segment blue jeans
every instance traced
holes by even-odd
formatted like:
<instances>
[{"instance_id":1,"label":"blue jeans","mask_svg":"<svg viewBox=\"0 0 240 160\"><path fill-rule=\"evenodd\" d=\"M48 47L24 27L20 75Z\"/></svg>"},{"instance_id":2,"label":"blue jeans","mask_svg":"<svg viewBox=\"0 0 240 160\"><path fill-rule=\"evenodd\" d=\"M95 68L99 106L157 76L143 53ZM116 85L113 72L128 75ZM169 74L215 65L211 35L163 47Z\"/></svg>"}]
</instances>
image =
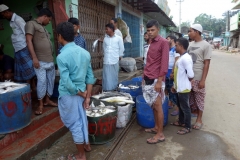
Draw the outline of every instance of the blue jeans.
<instances>
[{"instance_id":1,"label":"blue jeans","mask_svg":"<svg viewBox=\"0 0 240 160\"><path fill-rule=\"evenodd\" d=\"M185 124L185 128L189 129L190 127L191 129L191 111L189 103L189 100L190 92L188 93L178 93L177 97L178 101L179 113L179 121L181 124Z\"/></svg>"},{"instance_id":2,"label":"blue jeans","mask_svg":"<svg viewBox=\"0 0 240 160\"><path fill-rule=\"evenodd\" d=\"M172 94L171 89L173 85L173 79L171 79L168 77L167 76L165 81L166 83L166 89L168 93L169 96L169 100L176 105L177 105L177 97L176 99L177 93L173 93Z\"/></svg>"}]
</instances>

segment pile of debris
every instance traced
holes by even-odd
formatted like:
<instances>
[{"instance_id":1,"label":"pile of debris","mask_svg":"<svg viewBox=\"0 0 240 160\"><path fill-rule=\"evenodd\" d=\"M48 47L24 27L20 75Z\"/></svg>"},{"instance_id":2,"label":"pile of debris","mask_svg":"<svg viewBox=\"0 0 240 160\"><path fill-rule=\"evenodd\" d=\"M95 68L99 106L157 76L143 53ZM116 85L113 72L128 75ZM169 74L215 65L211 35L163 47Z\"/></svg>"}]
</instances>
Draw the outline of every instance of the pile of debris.
<instances>
[{"instance_id":1,"label":"pile of debris","mask_svg":"<svg viewBox=\"0 0 240 160\"><path fill-rule=\"evenodd\" d=\"M227 46L224 46L220 47L220 50L224 50L227 51Z\"/></svg>"},{"instance_id":2,"label":"pile of debris","mask_svg":"<svg viewBox=\"0 0 240 160\"><path fill-rule=\"evenodd\" d=\"M239 48L235 48L229 47L228 51L231 53L236 53L240 52L240 49Z\"/></svg>"}]
</instances>

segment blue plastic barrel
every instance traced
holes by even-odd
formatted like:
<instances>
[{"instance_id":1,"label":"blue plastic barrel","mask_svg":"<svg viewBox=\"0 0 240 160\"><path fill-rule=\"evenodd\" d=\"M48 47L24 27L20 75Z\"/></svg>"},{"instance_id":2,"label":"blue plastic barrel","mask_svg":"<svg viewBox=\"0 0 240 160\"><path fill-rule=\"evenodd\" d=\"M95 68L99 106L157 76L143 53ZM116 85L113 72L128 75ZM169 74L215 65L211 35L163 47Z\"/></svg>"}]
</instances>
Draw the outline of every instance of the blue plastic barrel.
<instances>
[{"instance_id":1,"label":"blue plastic barrel","mask_svg":"<svg viewBox=\"0 0 240 160\"><path fill-rule=\"evenodd\" d=\"M124 81L120 83L125 86L131 85L135 85L139 86L139 88L133 89L123 89L119 88L119 90L120 92L129 93L132 97L135 102L137 96L140 95L142 95L142 82L138 81L134 81L128 80L129 81Z\"/></svg>"},{"instance_id":2,"label":"blue plastic barrel","mask_svg":"<svg viewBox=\"0 0 240 160\"><path fill-rule=\"evenodd\" d=\"M143 96L142 95L138 95L136 99L136 105L137 121L139 125L145 128L153 128L155 125L153 110L146 102ZM166 98L162 106L163 110L164 117L164 121L163 125L166 126L168 122L168 104Z\"/></svg>"},{"instance_id":3,"label":"blue plastic barrel","mask_svg":"<svg viewBox=\"0 0 240 160\"><path fill-rule=\"evenodd\" d=\"M4 134L13 132L21 129L25 127L30 124L32 112L32 106L31 97L30 86L28 85L24 87L13 91L2 94L0 94L0 103L1 107L0 112L0 134Z\"/></svg>"},{"instance_id":4,"label":"blue plastic barrel","mask_svg":"<svg viewBox=\"0 0 240 160\"><path fill-rule=\"evenodd\" d=\"M130 80L134 81L142 82L142 77L140 75L139 77L135 77Z\"/></svg>"}]
</instances>

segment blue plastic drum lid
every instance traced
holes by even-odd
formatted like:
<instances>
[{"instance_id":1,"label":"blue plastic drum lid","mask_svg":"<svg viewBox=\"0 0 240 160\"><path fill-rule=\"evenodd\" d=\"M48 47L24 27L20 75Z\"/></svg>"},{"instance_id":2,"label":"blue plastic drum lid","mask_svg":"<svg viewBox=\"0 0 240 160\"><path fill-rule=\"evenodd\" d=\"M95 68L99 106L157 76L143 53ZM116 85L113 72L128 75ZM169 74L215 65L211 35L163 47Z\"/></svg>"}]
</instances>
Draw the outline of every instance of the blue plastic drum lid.
<instances>
[{"instance_id":1,"label":"blue plastic drum lid","mask_svg":"<svg viewBox=\"0 0 240 160\"><path fill-rule=\"evenodd\" d=\"M155 125L154 115L153 110L146 102L143 96L141 95L139 95L136 99L136 107L137 117L137 121L139 125L145 128L153 128ZM167 100L166 98L162 106L163 110L164 118L163 126L167 125L168 121L168 105Z\"/></svg>"},{"instance_id":2,"label":"blue plastic drum lid","mask_svg":"<svg viewBox=\"0 0 240 160\"><path fill-rule=\"evenodd\" d=\"M142 77L140 75L139 77L135 77L131 79L131 81L135 81L142 82Z\"/></svg>"},{"instance_id":3,"label":"blue plastic drum lid","mask_svg":"<svg viewBox=\"0 0 240 160\"><path fill-rule=\"evenodd\" d=\"M137 81L133 81L129 80L130 81L124 81L119 84L121 84L125 86L131 85L135 85L140 87L139 88L133 89L123 89L119 88L119 91L122 92L128 93L133 97L137 97L138 95L142 95L142 82Z\"/></svg>"},{"instance_id":4,"label":"blue plastic drum lid","mask_svg":"<svg viewBox=\"0 0 240 160\"><path fill-rule=\"evenodd\" d=\"M25 127L30 124L32 112L32 106L31 97L30 86L28 85L24 87L13 91L2 94L0 94L0 107L1 105L0 114L1 119L0 128L0 134L4 134L13 132L21 129Z\"/></svg>"}]
</instances>

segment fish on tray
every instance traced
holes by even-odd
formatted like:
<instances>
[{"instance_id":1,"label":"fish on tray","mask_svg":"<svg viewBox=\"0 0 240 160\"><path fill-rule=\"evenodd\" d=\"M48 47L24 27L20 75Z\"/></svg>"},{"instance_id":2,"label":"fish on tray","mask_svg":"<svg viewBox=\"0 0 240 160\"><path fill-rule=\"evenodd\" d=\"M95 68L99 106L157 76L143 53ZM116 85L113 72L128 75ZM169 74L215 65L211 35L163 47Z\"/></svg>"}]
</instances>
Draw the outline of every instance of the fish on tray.
<instances>
[{"instance_id":1,"label":"fish on tray","mask_svg":"<svg viewBox=\"0 0 240 160\"><path fill-rule=\"evenodd\" d=\"M137 85L131 85L125 86L121 84L119 84L119 88L122 89L138 89L140 87Z\"/></svg>"},{"instance_id":2,"label":"fish on tray","mask_svg":"<svg viewBox=\"0 0 240 160\"><path fill-rule=\"evenodd\" d=\"M99 39L98 39L94 41L92 47L92 51L95 52L96 47L97 47Z\"/></svg>"},{"instance_id":3,"label":"fish on tray","mask_svg":"<svg viewBox=\"0 0 240 160\"><path fill-rule=\"evenodd\" d=\"M93 102L92 102L90 106L90 109L86 110L86 113L88 117L100 117L112 112L115 112L116 110L114 106L105 106L105 104L101 102L100 101L100 105L96 106L95 106Z\"/></svg>"},{"instance_id":4,"label":"fish on tray","mask_svg":"<svg viewBox=\"0 0 240 160\"><path fill-rule=\"evenodd\" d=\"M9 81L0 83L0 94L4 94L4 93L19 89L26 86L26 84L20 84L12 82L7 82Z\"/></svg>"}]
</instances>

